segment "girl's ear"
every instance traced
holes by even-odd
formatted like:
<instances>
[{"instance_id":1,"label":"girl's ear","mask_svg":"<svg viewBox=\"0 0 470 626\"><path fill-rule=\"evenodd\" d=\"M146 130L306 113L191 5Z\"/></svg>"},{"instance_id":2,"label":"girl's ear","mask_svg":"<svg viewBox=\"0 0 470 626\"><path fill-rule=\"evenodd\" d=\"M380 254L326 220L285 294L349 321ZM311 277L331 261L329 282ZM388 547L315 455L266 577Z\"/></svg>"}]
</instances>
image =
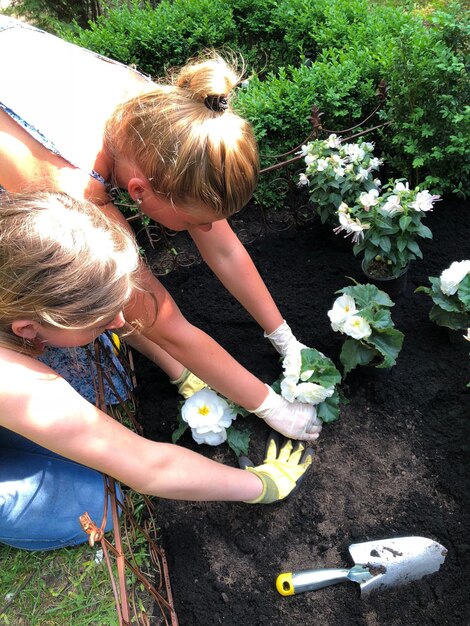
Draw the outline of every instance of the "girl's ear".
<instances>
[{"instance_id":1,"label":"girl's ear","mask_svg":"<svg viewBox=\"0 0 470 626\"><path fill-rule=\"evenodd\" d=\"M12 330L14 334L24 339L30 340L34 340L37 336L40 329L40 324L37 322L29 320L15 320L12 324Z\"/></svg>"},{"instance_id":2,"label":"girl's ear","mask_svg":"<svg viewBox=\"0 0 470 626\"><path fill-rule=\"evenodd\" d=\"M134 177L129 180L128 185L128 190L129 194L134 201L141 200L144 193L147 187L145 179L138 177Z\"/></svg>"}]
</instances>

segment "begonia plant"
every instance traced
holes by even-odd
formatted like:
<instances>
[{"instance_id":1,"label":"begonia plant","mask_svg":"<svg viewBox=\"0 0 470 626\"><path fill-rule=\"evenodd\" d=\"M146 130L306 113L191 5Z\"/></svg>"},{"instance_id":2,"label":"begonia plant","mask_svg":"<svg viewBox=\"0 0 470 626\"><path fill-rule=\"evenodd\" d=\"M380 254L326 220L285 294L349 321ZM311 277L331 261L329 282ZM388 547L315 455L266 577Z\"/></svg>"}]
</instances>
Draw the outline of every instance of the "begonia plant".
<instances>
[{"instance_id":1,"label":"begonia plant","mask_svg":"<svg viewBox=\"0 0 470 626\"><path fill-rule=\"evenodd\" d=\"M340 354L340 360L343 366L343 375L345 376L358 365L369 365L381 368L388 368L394 365L402 347L404 336L399 330L395 328L391 316L390 309L394 304L389 295L370 284L357 284L336 291L342 295L335 300L331 309L328 313L332 329L347 336Z\"/></svg>"},{"instance_id":2,"label":"begonia plant","mask_svg":"<svg viewBox=\"0 0 470 626\"><path fill-rule=\"evenodd\" d=\"M198 391L181 403L181 408L179 418L179 427L172 435L172 440L175 444L186 430L190 428L193 439L199 444L205 444L215 446L219 445L226 441L229 446L237 456L248 453L250 433L247 428L242 430L233 428L232 423L239 416L245 416L249 413L241 407L227 400L208 387L206 387Z\"/></svg>"},{"instance_id":3,"label":"begonia plant","mask_svg":"<svg viewBox=\"0 0 470 626\"><path fill-rule=\"evenodd\" d=\"M410 261L423 256L418 242L419 238L432 238L431 230L421 222L428 211L432 210L433 205L440 197L430 194L428 190L410 189L408 183L402 180L391 180L381 191L375 189L359 194L352 204L344 202L339 206L337 213L340 224L335 230L337 234L344 232L346 237L351 235L355 244L353 249L354 255L363 254L365 268L369 274L379 277L397 277L406 269Z\"/></svg>"},{"instance_id":4,"label":"begonia plant","mask_svg":"<svg viewBox=\"0 0 470 626\"><path fill-rule=\"evenodd\" d=\"M282 359L283 374L273 385L274 389L290 402L296 401L310 404L315 407L317 417L326 423L336 420L339 416L340 395L337 387L341 380L341 374L334 365L333 361L317 350L312 348L304 348L291 352Z\"/></svg>"},{"instance_id":5,"label":"begonia plant","mask_svg":"<svg viewBox=\"0 0 470 626\"><path fill-rule=\"evenodd\" d=\"M374 144L362 141L357 143L343 143L337 135L331 134L326 140L316 139L303 146L300 153L304 158L305 170L299 177L299 186L308 186L310 200L322 223L337 224L336 211L342 203L354 203L361 192L367 192L378 189L380 185L380 181L374 178L373 172L378 169L382 162L373 155Z\"/></svg>"},{"instance_id":6,"label":"begonia plant","mask_svg":"<svg viewBox=\"0 0 470 626\"><path fill-rule=\"evenodd\" d=\"M439 325L455 330L466 330L470 325L470 260L455 261L445 270L441 273L440 277L428 277L432 287L417 287L416 292L423 292L430 296L433 302L429 315L431 321Z\"/></svg>"}]
</instances>

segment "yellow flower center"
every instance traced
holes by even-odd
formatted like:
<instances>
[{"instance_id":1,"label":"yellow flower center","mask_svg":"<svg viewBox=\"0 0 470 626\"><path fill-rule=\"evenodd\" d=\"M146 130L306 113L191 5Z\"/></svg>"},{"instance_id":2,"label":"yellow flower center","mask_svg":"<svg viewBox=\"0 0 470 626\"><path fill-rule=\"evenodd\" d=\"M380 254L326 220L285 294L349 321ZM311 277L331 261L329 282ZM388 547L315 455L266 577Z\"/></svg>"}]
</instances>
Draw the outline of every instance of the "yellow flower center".
<instances>
[{"instance_id":1,"label":"yellow flower center","mask_svg":"<svg viewBox=\"0 0 470 626\"><path fill-rule=\"evenodd\" d=\"M210 411L209 407L208 407L205 405L204 405L198 409L198 413L202 415L207 415Z\"/></svg>"}]
</instances>

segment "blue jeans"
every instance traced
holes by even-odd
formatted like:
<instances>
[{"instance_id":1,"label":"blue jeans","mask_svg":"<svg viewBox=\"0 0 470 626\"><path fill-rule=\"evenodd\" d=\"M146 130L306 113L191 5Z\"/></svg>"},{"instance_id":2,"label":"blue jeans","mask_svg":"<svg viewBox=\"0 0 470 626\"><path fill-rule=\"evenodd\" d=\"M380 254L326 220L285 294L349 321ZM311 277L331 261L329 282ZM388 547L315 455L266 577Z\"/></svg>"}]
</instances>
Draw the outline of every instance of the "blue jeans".
<instances>
[{"instance_id":1,"label":"blue jeans","mask_svg":"<svg viewBox=\"0 0 470 626\"><path fill-rule=\"evenodd\" d=\"M95 524L100 526L102 520L105 500L104 481L101 473L65 458L5 428L0 427L0 543L27 550L50 550L85 543L89 537L81 528L79 517L87 511ZM71 355L71 365L67 368L67 352L59 350L61 367L56 367L80 393L94 403L94 393L91 377L84 370L77 376L77 354ZM112 528L111 512L108 505L107 531ZM108 388L105 393L107 401L115 399ZM59 359L58 355L54 353L54 359Z\"/></svg>"}]
</instances>

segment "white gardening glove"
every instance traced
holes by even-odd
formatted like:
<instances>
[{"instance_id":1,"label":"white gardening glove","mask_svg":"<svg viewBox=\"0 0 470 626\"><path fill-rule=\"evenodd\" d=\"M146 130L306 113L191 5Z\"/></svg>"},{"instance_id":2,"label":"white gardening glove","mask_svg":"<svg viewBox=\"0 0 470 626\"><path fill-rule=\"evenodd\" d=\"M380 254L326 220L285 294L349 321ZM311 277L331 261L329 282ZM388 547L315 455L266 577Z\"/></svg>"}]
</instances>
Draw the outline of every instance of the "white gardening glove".
<instances>
[{"instance_id":1,"label":"white gardening glove","mask_svg":"<svg viewBox=\"0 0 470 626\"><path fill-rule=\"evenodd\" d=\"M264 333L264 337L268 339L279 354L284 357L290 352L294 350L299 351L302 349L308 347L298 341L293 334L291 329L284 319L282 324L270 334Z\"/></svg>"},{"instance_id":2,"label":"white gardening glove","mask_svg":"<svg viewBox=\"0 0 470 626\"><path fill-rule=\"evenodd\" d=\"M316 410L314 406L309 404L297 402L289 402L267 385L268 395L263 402L253 413L264 420L270 427L289 438L310 441L317 439L322 428L322 422L317 416Z\"/></svg>"}]
</instances>

